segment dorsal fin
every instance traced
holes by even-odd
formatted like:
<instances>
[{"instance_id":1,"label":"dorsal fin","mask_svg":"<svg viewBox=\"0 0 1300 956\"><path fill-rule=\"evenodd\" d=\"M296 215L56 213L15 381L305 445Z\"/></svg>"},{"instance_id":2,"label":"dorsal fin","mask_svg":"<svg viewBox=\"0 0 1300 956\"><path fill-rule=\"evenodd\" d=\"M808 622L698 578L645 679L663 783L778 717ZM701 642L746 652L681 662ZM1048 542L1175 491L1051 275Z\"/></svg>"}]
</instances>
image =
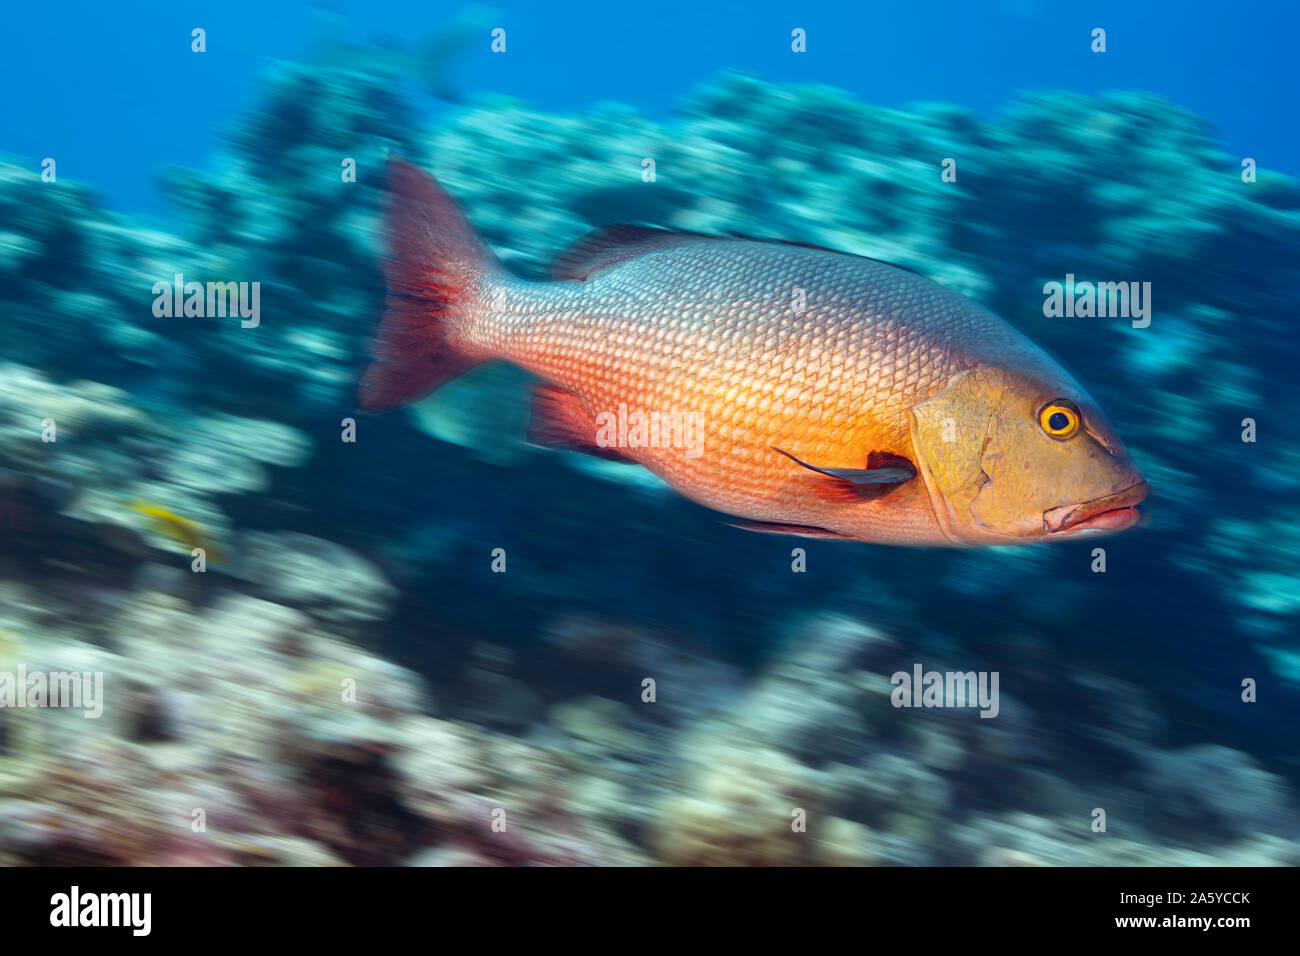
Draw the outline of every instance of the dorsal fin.
<instances>
[{"instance_id":1,"label":"dorsal fin","mask_svg":"<svg viewBox=\"0 0 1300 956\"><path fill-rule=\"evenodd\" d=\"M730 231L723 236L709 237L740 240L773 245L782 245L803 248L856 258L863 259L913 274L923 278L930 278L922 273L911 267L875 257L853 253L807 242L755 236L738 232Z\"/></svg>"},{"instance_id":2,"label":"dorsal fin","mask_svg":"<svg viewBox=\"0 0 1300 956\"><path fill-rule=\"evenodd\" d=\"M557 257L552 266L552 276L558 280L576 280L585 281L597 272L614 264L636 258L651 252L675 246L700 237L692 234L630 224L614 224L599 228L585 235Z\"/></svg>"},{"instance_id":3,"label":"dorsal fin","mask_svg":"<svg viewBox=\"0 0 1300 956\"><path fill-rule=\"evenodd\" d=\"M627 224L613 224L593 230L561 253L552 264L552 277L558 280L587 280L596 273L617 263L627 261L652 252L673 247L691 241L705 239L724 241L740 241L797 247L868 260L926 278L912 268L869 256L864 256L801 241L759 237L737 232L715 234L668 230L655 227Z\"/></svg>"}]
</instances>

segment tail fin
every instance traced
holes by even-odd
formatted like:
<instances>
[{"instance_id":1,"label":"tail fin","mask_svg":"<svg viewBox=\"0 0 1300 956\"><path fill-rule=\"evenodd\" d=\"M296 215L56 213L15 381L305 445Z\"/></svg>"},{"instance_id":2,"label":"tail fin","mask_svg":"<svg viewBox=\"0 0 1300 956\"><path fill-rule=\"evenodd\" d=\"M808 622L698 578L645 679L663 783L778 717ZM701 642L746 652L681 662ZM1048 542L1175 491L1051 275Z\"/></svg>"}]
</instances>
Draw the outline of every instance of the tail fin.
<instances>
[{"instance_id":1,"label":"tail fin","mask_svg":"<svg viewBox=\"0 0 1300 956\"><path fill-rule=\"evenodd\" d=\"M406 404L426 395L481 361L481 357L465 355L450 343L450 337L472 313L490 276L501 266L450 197L431 176L396 155L389 160L386 220L391 258L386 262L387 306L372 351L374 358L362 378L358 404L363 411L382 411Z\"/></svg>"}]
</instances>

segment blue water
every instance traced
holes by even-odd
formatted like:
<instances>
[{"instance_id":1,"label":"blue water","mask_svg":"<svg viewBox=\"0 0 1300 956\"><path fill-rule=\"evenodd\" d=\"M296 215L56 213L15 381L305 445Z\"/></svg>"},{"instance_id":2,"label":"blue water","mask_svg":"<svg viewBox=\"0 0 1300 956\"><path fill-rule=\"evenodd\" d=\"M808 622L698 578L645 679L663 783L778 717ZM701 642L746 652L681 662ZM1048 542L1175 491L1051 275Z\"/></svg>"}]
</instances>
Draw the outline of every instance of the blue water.
<instances>
[{"instance_id":1,"label":"blue water","mask_svg":"<svg viewBox=\"0 0 1300 956\"><path fill-rule=\"evenodd\" d=\"M1117 88L1156 92L1212 121L1229 153L1290 174L1300 171L1300 130L1294 120L1295 78L1293 40L1300 28L1300 5L1280 2L1252 3L1247 10L1208 0L1178 3L907 2L776 3L772 2L539 3L502 1L492 21L507 30L507 55L493 55L486 35L467 49L455 77L462 90L507 92L549 110L575 109L605 98L630 103L653 116L664 116L682 94L725 65L772 80L818 82L843 87L867 102L893 107L926 100L954 102L986 115L997 112L1021 90L1062 88L1090 94ZM259 75L270 58L299 59L319 41L313 5L305 0L229 0L217 3L124 2L8 5L0 42L0 81L10 96L0 117L0 148L33 163L55 156L61 175L93 184L119 210L157 209L152 173L161 161L201 167L212 155L220 130L248 106ZM411 47L463 4L393 1L338 4L352 40ZM208 31L208 53L190 52L190 30L198 25ZM790 30L807 30L808 53L790 52ZM1107 29L1107 53L1091 53L1091 30Z\"/></svg>"}]
</instances>

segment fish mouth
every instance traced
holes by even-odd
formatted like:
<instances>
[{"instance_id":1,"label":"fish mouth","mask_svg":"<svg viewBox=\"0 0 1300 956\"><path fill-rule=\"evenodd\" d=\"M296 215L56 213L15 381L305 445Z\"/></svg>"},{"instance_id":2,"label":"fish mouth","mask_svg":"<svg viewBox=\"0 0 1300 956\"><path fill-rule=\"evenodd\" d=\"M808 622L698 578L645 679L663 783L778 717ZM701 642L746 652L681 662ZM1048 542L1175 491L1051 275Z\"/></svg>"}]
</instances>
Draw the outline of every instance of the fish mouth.
<instances>
[{"instance_id":1,"label":"fish mouth","mask_svg":"<svg viewBox=\"0 0 1300 956\"><path fill-rule=\"evenodd\" d=\"M1112 533L1126 529L1137 523L1140 517L1137 506L1147 497L1148 484L1142 480L1118 492L1079 504L1058 506L1043 512L1043 525L1045 532L1055 537L1087 533Z\"/></svg>"}]
</instances>

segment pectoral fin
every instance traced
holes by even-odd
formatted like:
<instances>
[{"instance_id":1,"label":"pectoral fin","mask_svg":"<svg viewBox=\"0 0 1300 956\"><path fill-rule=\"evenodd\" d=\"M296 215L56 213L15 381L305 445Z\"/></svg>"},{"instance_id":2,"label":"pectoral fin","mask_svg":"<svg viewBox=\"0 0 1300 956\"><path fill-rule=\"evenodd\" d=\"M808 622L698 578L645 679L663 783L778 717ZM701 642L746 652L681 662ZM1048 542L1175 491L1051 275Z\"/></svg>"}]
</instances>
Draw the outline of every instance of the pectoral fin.
<instances>
[{"instance_id":1,"label":"pectoral fin","mask_svg":"<svg viewBox=\"0 0 1300 956\"><path fill-rule=\"evenodd\" d=\"M832 496L860 500L871 500L888 492L892 487L910 480L916 476L917 470L910 460L904 457L883 452L872 452L868 457L868 468L861 469L825 468L808 463L775 446L771 446L773 450L795 462L802 467L827 479L825 490Z\"/></svg>"}]
</instances>

